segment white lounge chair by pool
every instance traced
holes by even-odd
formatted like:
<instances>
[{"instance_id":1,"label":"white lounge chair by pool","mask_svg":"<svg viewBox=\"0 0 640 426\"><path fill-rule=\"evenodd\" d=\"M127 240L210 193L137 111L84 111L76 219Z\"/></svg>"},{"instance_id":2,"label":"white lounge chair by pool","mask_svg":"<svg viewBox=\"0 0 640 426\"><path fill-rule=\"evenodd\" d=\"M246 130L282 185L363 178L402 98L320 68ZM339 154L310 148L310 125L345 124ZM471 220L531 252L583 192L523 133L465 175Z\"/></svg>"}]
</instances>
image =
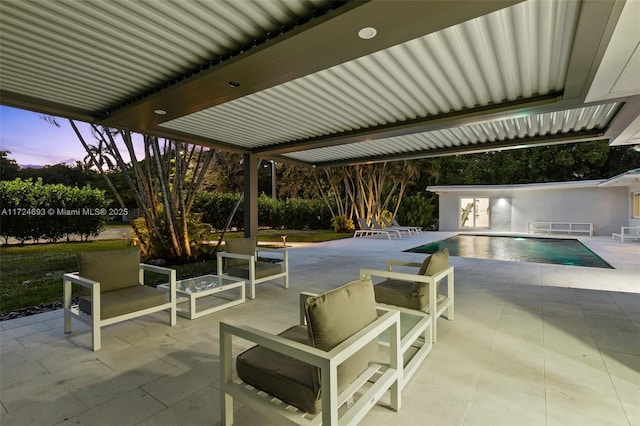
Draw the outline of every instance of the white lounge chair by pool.
<instances>
[{"instance_id":1,"label":"white lounge chair by pool","mask_svg":"<svg viewBox=\"0 0 640 426\"><path fill-rule=\"evenodd\" d=\"M612 233L612 238L619 238L622 243L625 239L630 240L640 240L640 225L635 227L621 227L620 233Z\"/></svg>"}]
</instances>

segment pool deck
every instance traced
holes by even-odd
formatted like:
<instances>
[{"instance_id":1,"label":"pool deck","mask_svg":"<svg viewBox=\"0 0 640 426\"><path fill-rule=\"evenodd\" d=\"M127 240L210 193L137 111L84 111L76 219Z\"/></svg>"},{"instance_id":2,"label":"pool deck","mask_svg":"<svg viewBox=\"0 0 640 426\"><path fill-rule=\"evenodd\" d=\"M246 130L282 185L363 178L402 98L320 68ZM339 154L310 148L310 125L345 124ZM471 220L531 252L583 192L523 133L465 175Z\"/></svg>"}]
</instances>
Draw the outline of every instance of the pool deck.
<instances>
[{"instance_id":1,"label":"pool deck","mask_svg":"<svg viewBox=\"0 0 640 426\"><path fill-rule=\"evenodd\" d=\"M451 257L455 270L455 321L438 319L438 342L403 391L402 409L396 414L378 405L361 422L362 425L640 425L640 243L615 241L608 237L576 237L617 269L609 269ZM210 425L219 423L218 325L221 320L250 324L275 333L296 322L299 291L322 292L357 278L360 267L384 269L385 259L396 258L420 261L425 255L402 251L450 236L457 233L429 232L396 240L361 238L314 244L295 244L290 250L290 289L284 289L277 281L257 286L257 299L192 321L179 316L176 327L167 327L167 314L158 313L103 329L103 349L95 353L88 350L90 335L87 327L74 321L74 333L64 335L61 310L0 323L0 425L90 424L95 425ZM236 404L236 425L276 425L248 408ZM239 342L237 352L247 347Z\"/></svg>"}]
</instances>

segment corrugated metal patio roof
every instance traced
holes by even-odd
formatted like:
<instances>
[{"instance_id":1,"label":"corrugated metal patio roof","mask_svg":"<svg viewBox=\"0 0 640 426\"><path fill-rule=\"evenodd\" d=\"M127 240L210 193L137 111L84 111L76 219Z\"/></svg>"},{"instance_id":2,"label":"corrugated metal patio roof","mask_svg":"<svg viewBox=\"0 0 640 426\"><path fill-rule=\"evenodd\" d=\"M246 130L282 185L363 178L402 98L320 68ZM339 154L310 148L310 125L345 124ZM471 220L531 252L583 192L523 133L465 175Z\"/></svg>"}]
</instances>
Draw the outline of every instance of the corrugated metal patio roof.
<instances>
[{"instance_id":1,"label":"corrugated metal patio roof","mask_svg":"<svg viewBox=\"0 0 640 426\"><path fill-rule=\"evenodd\" d=\"M0 1L0 104L168 137L272 159L319 166L424 157L607 138L613 144L640 144L640 79L636 78L640 61L639 1L504 0L500 1L353 1L297 0L243 1L164 0L62 1L4 0ZM362 27L375 27L378 36L367 40L357 37Z\"/></svg>"}]
</instances>

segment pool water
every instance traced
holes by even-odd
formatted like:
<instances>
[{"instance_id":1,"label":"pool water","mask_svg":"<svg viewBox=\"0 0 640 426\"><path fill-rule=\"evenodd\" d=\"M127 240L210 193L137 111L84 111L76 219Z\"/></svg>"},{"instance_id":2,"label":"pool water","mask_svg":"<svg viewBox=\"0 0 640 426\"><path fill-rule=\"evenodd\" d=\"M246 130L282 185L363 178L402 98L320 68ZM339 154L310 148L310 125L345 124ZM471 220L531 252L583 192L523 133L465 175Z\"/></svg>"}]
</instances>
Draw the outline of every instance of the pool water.
<instances>
[{"instance_id":1,"label":"pool water","mask_svg":"<svg viewBox=\"0 0 640 426\"><path fill-rule=\"evenodd\" d=\"M408 252L425 253L433 253L441 248L448 248L451 256L456 256L472 258L528 262L607 268L613 269L613 267L576 239L566 239L498 236L473 235L461 234L450 238L407 250Z\"/></svg>"}]
</instances>

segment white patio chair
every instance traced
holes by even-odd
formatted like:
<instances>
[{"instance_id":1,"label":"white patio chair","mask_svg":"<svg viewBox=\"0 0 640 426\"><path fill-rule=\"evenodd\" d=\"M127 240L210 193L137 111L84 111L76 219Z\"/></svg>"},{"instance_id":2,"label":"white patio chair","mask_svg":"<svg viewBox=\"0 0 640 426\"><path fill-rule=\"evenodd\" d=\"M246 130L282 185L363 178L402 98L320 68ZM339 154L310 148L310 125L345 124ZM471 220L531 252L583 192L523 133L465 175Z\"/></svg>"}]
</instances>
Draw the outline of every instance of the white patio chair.
<instances>
[{"instance_id":1,"label":"white patio chair","mask_svg":"<svg viewBox=\"0 0 640 426\"><path fill-rule=\"evenodd\" d=\"M400 227L406 227L411 228L414 232L418 233L422 232L422 228L420 227L408 226L404 225L400 225L397 221L395 217L392 217L391 219L393 226Z\"/></svg>"},{"instance_id":2,"label":"white patio chair","mask_svg":"<svg viewBox=\"0 0 640 426\"><path fill-rule=\"evenodd\" d=\"M95 352L101 349L101 327L160 311L169 310L169 322L172 327L176 324L176 270L140 263L140 249L131 249L78 253L79 272L63 274L64 333L72 333L72 317L92 327L92 348ZM144 285L144 270L167 275L168 279L169 297L167 302L167 291ZM78 305L72 304L72 284L79 285Z\"/></svg>"},{"instance_id":3,"label":"white patio chair","mask_svg":"<svg viewBox=\"0 0 640 426\"><path fill-rule=\"evenodd\" d=\"M372 217L370 220L373 228L377 230L384 230L390 232L394 232L397 237L400 238L402 237L402 233L405 233L407 235L411 235L411 234L410 230L406 229L397 228L389 227L383 227L376 219Z\"/></svg>"},{"instance_id":4,"label":"white patio chair","mask_svg":"<svg viewBox=\"0 0 640 426\"><path fill-rule=\"evenodd\" d=\"M393 223L386 218L382 216L381 220L387 228L400 230L402 232L407 232L409 236L410 235L411 235L418 232L416 227L404 226L399 226L393 225Z\"/></svg>"},{"instance_id":5,"label":"white patio chair","mask_svg":"<svg viewBox=\"0 0 640 426\"><path fill-rule=\"evenodd\" d=\"M360 269L360 277L380 277L386 280L374 285L376 301L387 305L393 305L428 312L433 317L433 343L437 341L437 319L444 314L449 321L454 319L454 267L447 264L450 256L447 248L438 251L425 259L422 263L397 260L388 260L386 264L387 270ZM416 273L398 272L392 270L393 265L420 269ZM440 291L440 285L446 281L447 285L446 293Z\"/></svg>"},{"instance_id":6,"label":"white patio chair","mask_svg":"<svg viewBox=\"0 0 640 426\"><path fill-rule=\"evenodd\" d=\"M233 425L234 409L233 404L234 398L281 424L339 425L356 425L386 392L390 389L390 409L399 411L401 404L402 358L400 344L400 312L376 307L371 279L354 281L320 296L302 295L304 309L301 324L290 328L277 335L264 332L249 326L220 322L221 420L223 425ZM237 356L235 363L238 378L234 378L232 353L233 337L250 341L258 344ZM378 338L386 332L389 339L388 351L378 352Z\"/></svg>"},{"instance_id":7,"label":"white patio chair","mask_svg":"<svg viewBox=\"0 0 640 426\"><path fill-rule=\"evenodd\" d=\"M219 252L217 255L217 270L219 275L222 275L224 270L227 275L241 278L248 281L249 289L249 299L255 299L255 285L261 283L280 278L284 278L284 288L289 288L288 249L284 248L270 248L257 246L257 241L256 237L250 237L248 238L230 239L225 241L225 252ZM258 260L258 256L260 252L266 252L278 254L282 257L277 259L283 261L280 263L274 263Z\"/></svg>"},{"instance_id":8,"label":"white patio chair","mask_svg":"<svg viewBox=\"0 0 640 426\"><path fill-rule=\"evenodd\" d=\"M630 240L640 240L640 226L635 227L621 227L620 233L613 233L611 238L619 238L622 243L625 239Z\"/></svg>"},{"instance_id":9,"label":"white patio chair","mask_svg":"<svg viewBox=\"0 0 640 426\"><path fill-rule=\"evenodd\" d=\"M366 220L362 218L358 218L357 220L361 229L354 232L354 238L359 236L363 237L377 235L383 235L387 237L387 239L391 239L391 235L399 235L395 232L391 232L386 230L380 229L375 229L368 224Z\"/></svg>"}]
</instances>

